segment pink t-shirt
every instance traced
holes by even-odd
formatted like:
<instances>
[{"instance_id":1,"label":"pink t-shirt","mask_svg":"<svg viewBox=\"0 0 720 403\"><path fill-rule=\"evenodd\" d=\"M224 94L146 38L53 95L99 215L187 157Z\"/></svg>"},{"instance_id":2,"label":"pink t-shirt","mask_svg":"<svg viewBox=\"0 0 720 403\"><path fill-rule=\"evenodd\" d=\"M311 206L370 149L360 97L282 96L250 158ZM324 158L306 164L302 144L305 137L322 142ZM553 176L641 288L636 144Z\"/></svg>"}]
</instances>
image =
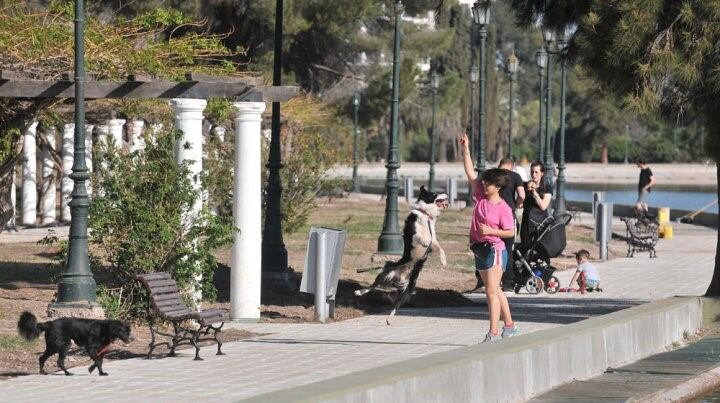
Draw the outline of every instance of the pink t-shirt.
<instances>
[{"instance_id":1,"label":"pink t-shirt","mask_svg":"<svg viewBox=\"0 0 720 403\"><path fill-rule=\"evenodd\" d=\"M495 250L500 251L505 249L504 243L499 236L481 235L479 232L480 225L484 224L494 229L509 230L514 228L514 221L511 209L503 199L496 203L492 203L485 197L483 183L478 179L474 196L476 203L473 213L470 230L470 238L471 242L476 243L488 242L493 244Z\"/></svg>"}]
</instances>

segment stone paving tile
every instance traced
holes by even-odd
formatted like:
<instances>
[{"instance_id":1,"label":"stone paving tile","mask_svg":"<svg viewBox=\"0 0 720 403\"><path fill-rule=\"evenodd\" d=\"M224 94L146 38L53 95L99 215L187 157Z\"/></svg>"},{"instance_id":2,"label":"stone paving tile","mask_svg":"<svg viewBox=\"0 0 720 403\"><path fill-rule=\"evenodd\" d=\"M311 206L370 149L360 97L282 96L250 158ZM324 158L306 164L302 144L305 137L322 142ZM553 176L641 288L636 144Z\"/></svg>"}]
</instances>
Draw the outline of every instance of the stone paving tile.
<instances>
[{"instance_id":1,"label":"stone paving tile","mask_svg":"<svg viewBox=\"0 0 720 403\"><path fill-rule=\"evenodd\" d=\"M149 360L133 359L108 363L104 366L110 377L89 376L83 366L71 370L78 375L70 377L55 374L47 376L26 376L0 382L0 395L3 401L41 402L73 402L81 398L86 401L154 401L161 402L234 401L255 395L302 385L437 352L480 343L488 326L483 295L473 294L468 296L480 302L481 306L425 309L402 309L392 326L385 325L385 315L374 315L326 325L316 324L230 324L230 326L267 334L253 339L223 345L226 356L214 356L210 347L203 350L204 361L195 362L190 351L180 352L179 357ZM678 295L699 295L703 293L712 273L717 232L711 230L675 224L675 240L660 242L657 260L642 254L632 259L620 259L598 264L605 292L581 295L568 293L510 296L515 319L524 334L629 307L644 301ZM566 286L572 271L557 273Z\"/></svg>"}]
</instances>

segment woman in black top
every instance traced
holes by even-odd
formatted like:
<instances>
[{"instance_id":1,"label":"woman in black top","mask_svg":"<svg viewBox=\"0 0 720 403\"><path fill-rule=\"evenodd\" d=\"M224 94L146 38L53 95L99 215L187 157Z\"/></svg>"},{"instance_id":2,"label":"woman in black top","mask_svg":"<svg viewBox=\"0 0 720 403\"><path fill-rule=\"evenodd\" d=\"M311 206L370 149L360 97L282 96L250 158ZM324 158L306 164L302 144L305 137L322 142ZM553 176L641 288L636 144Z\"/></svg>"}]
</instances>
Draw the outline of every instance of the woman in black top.
<instances>
[{"instance_id":1,"label":"woman in black top","mask_svg":"<svg viewBox=\"0 0 720 403\"><path fill-rule=\"evenodd\" d=\"M546 183L545 176L545 167L541 162L537 161L531 164L531 180L525 183L525 190L526 196L523 203L523 211L521 228L520 233L522 244L529 242L529 235L549 214L548 208L550 204L552 196L552 189Z\"/></svg>"}]
</instances>

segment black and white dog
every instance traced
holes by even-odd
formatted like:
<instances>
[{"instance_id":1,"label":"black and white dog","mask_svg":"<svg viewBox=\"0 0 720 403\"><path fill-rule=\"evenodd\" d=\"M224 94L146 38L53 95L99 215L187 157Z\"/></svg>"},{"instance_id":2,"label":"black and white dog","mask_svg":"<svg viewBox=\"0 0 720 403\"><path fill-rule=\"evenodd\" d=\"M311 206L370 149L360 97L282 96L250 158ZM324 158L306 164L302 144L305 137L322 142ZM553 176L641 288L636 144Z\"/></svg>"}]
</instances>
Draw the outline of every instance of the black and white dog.
<instances>
[{"instance_id":1,"label":"black and white dog","mask_svg":"<svg viewBox=\"0 0 720 403\"><path fill-rule=\"evenodd\" d=\"M443 269L447 264L445 252L438 243L435 228L435 222L442 210L448 208L448 198L446 194L438 194L427 190L421 185L419 196L410 213L406 218L403 231L404 249L402 257L399 261L386 263L370 287L355 291L356 296L361 296L379 287L384 288L394 287L397 292L394 302L394 307L387 319L387 324L391 325L391 320L401 305L408 301L412 295L419 275L430 253L438 252Z\"/></svg>"}]
</instances>

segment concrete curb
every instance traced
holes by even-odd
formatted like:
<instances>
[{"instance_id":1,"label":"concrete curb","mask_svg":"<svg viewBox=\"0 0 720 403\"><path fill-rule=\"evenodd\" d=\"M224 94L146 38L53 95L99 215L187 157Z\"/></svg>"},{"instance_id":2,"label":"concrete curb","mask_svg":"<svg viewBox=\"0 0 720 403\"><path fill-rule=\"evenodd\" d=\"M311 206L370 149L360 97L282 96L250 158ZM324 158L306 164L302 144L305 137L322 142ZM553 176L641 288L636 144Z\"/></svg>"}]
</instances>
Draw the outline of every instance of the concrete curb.
<instances>
[{"instance_id":1,"label":"concrete curb","mask_svg":"<svg viewBox=\"0 0 720 403\"><path fill-rule=\"evenodd\" d=\"M639 399L632 400L632 402L687 402L720 387L720 365L712 369L697 375L690 379L678 385L661 390L648 396L643 397Z\"/></svg>"},{"instance_id":2,"label":"concrete curb","mask_svg":"<svg viewBox=\"0 0 720 403\"><path fill-rule=\"evenodd\" d=\"M675 297L646 304L568 325L524 335L500 342L481 344L417 358L302 386L261 395L245 400L251 402L299 401L304 402L389 402L456 401L477 402L525 400L571 380L596 376L608 368L631 362L664 350L673 343L683 340L688 333L693 333L703 324L702 301L699 297L679 298Z\"/></svg>"}]
</instances>

